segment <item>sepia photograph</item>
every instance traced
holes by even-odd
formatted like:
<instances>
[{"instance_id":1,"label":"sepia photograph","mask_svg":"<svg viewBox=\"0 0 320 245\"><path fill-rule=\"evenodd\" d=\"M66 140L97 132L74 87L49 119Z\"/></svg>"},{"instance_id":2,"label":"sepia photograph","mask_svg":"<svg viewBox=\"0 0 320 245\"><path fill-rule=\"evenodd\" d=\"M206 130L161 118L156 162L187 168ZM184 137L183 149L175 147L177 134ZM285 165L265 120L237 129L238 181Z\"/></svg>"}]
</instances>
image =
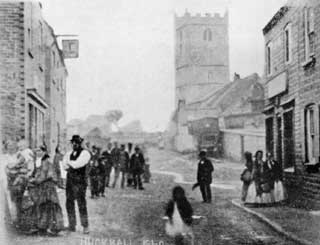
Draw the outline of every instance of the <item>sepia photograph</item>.
<instances>
[{"instance_id":1,"label":"sepia photograph","mask_svg":"<svg viewBox=\"0 0 320 245\"><path fill-rule=\"evenodd\" d=\"M320 245L320 0L39 0L0 0L0 188L0 244L9 245L242 245Z\"/></svg>"}]
</instances>

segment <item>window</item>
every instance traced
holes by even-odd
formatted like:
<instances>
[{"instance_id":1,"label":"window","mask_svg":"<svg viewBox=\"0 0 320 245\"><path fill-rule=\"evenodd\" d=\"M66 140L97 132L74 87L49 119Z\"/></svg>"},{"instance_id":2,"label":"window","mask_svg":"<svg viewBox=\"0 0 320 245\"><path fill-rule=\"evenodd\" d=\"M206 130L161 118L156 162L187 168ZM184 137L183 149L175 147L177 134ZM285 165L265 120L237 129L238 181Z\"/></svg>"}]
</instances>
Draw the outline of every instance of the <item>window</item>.
<instances>
[{"instance_id":1,"label":"window","mask_svg":"<svg viewBox=\"0 0 320 245\"><path fill-rule=\"evenodd\" d=\"M52 62L53 66L55 66L56 60L55 53L56 52L52 51Z\"/></svg>"},{"instance_id":2,"label":"window","mask_svg":"<svg viewBox=\"0 0 320 245\"><path fill-rule=\"evenodd\" d=\"M271 42L267 44L266 52L267 60L267 75L271 75L272 71L272 55L271 51L272 47Z\"/></svg>"},{"instance_id":3,"label":"window","mask_svg":"<svg viewBox=\"0 0 320 245\"><path fill-rule=\"evenodd\" d=\"M29 104L29 123L28 127L29 133L29 145L31 148L35 148L43 144L44 138L44 114L32 104Z\"/></svg>"},{"instance_id":4,"label":"window","mask_svg":"<svg viewBox=\"0 0 320 245\"><path fill-rule=\"evenodd\" d=\"M179 54L181 57L182 53L182 44L180 44L179 47Z\"/></svg>"},{"instance_id":5,"label":"window","mask_svg":"<svg viewBox=\"0 0 320 245\"><path fill-rule=\"evenodd\" d=\"M314 12L313 8L304 8L304 23L305 49L305 59L307 62L310 58L310 57L314 55L314 42L315 38L314 27Z\"/></svg>"},{"instance_id":6,"label":"window","mask_svg":"<svg viewBox=\"0 0 320 245\"><path fill-rule=\"evenodd\" d=\"M208 82L211 82L213 79L213 73L214 72L210 71L208 73Z\"/></svg>"},{"instance_id":7,"label":"window","mask_svg":"<svg viewBox=\"0 0 320 245\"><path fill-rule=\"evenodd\" d=\"M40 36L40 46L44 45L43 44L43 27L41 22L39 22Z\"/></svg>"},{"instance_id":8,"label":"window","mask_svg":"<svg viewBox=\"0 0 320 245\"><path fill-rule=\"evenodd\" d=\"M286 63L290 63L292 58L292 49L291 32L291 24L288 24L286 27L284 32L285 36L285 59Z\"/></svg>"},{"instance_id":9,"label":"window","mask_svg":"<svg viewBox=\"0 0 320 245\"><path fill-rule=\"evenodd\" d=\"M183 33L180 29L179 34L179 39L181 43L183 39Z\"/></svg>"},{"instance_id":10,"label":"window","mask_svg":"<svg viewBox=\"0 0 320 245\"><path fill-rule=\"evenodd\" d=\"M203 40L206 41L212 41L212 32L209 28L205 30L203 36Z\"/></svg>"},{"instance_id":11,"label":"window","mask_svg":"<svg viewBox=\"0 0 320 245\"><path fill-rule=\"evenodd\" d=\"M307 107L306 106L305 113L305 157L306 162L315 162L315 157L316 156L315 147L315 105L311 105Z\"/></svg>"}]
</instances>

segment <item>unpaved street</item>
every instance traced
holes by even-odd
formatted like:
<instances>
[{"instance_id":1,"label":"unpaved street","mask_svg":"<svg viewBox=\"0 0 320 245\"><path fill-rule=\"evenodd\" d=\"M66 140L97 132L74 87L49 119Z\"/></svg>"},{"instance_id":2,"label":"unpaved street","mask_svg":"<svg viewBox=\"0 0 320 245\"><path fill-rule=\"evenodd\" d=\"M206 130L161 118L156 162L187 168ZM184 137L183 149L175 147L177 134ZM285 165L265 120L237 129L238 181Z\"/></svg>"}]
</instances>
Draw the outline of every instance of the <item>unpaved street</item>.
<instances>
[{"instance_id":1,"label":"unpaved street","mask_svg":"<svg viewBox=\"0 0 320 245\"><path fill-rule=\"evenodd\" d=\"M232 244L236 245L243 244L278 244L288 245L293 243L279 236L267 226L232 205L231 200L238 195L239 186L238 173L242 167L230 163L231 170L225 165L228 163L215 163L215 184L213 190L214 197L213 204L201 204L199 189L192 192L190 182L192 183L196 164L193 159L179 155L175 153L150 149L149 153L151 168L153 172L152 183L146 184L144 192L127 188L122 190L118 187L114 189L107 189L107 197L98 199L88 199L88 204L90 228L90 235L83 235L79 225L76 233L61 233L59 237L28 236L11 233L11 243L16 244L89 244L142 244L146 245L157 244L173 244L171 239L164 234L164 222L161 218L164 212L164 206L170 195L171 188L176 185L174 181L179 175L196 214L206 217L194 226L195 238L195 244L211 245L215 244ZM154 174L160 171L174 172L178 175ZM64 191L60 192L62 206L64 209Z\"/></svg>"}]
</instances>

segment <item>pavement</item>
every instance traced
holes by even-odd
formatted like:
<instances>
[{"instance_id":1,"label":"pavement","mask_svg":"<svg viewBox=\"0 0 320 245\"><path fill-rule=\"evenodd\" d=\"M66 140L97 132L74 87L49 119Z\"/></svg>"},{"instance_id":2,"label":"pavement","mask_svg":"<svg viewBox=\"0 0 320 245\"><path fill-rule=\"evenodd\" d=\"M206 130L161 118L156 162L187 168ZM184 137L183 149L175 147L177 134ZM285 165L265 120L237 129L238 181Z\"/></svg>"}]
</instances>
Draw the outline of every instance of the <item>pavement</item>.
<instances>
[{"instance_id":1,"label":"pavement","mask_svg":"<svg viewBox=\"0 0 320 245\"><path fill-rule=\"evenodd\" d=\"M311 211L284 206L268 207L261 207L253 208L247 207L238 199L233 199L232 204L246 212L254 216L271 227L273 229L280 234L297 243L297 244L308 245L313 245L320 244L320 215L319 211Z\"/></svg>"}]
</instances>

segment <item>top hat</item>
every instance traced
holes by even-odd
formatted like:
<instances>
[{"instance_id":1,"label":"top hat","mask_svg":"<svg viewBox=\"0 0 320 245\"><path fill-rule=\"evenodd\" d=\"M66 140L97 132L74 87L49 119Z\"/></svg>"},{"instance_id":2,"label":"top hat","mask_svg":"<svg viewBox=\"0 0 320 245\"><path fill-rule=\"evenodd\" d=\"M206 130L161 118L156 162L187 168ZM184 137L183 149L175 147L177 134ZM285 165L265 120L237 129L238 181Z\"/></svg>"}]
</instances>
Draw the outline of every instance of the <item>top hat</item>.
<instances>
[{"instance_id":1,"label":"top hat","mask_svg":"<svg viewBox=\"0 0 320 245\"><path fill-rule=\"evenodd\" d=\"M75 142L73 143L82 143L83 139L84 138L82 138L78 135L73 135L71 141L70 139L71 143Z\"/></svg>"},{"instance_id":2,"label":"top hat","mask_svg":"<svg viewBox=\"0 0 320 245\"><path fill-rule=\"evenodd\" d=\"M199 154L199 157L205 157L206 155L206 151L205 150L201 150Z\"/></svg>"}]
</instances>

